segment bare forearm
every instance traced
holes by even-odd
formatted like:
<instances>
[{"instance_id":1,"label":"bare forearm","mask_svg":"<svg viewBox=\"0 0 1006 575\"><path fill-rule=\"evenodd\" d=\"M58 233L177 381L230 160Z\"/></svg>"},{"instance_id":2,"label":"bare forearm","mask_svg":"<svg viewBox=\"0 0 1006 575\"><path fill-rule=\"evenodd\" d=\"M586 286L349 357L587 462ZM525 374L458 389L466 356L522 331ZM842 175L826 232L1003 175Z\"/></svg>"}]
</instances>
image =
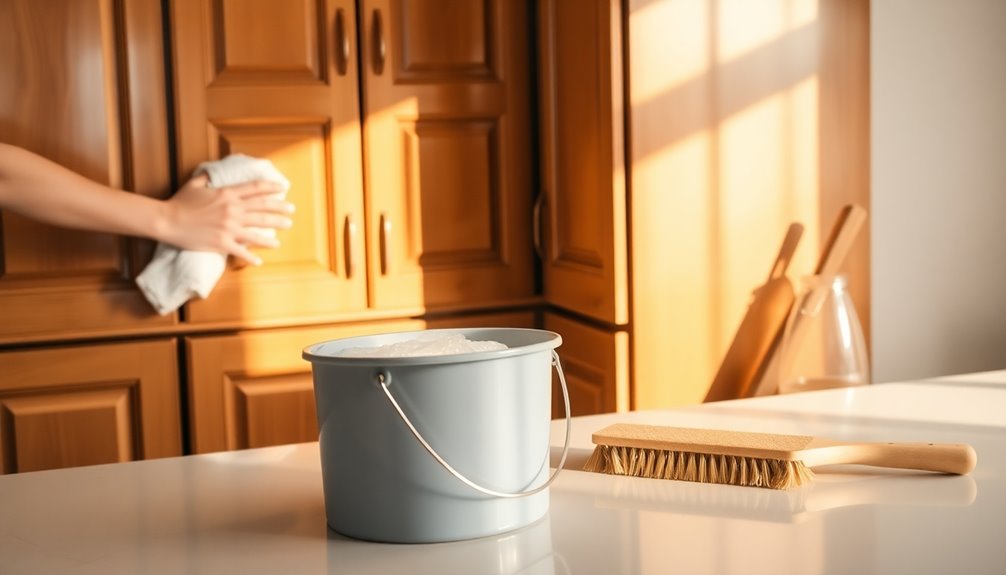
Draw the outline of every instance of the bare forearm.
<instances>
[{"instance_id":1,"label":"bare forearm","mask_svg":"<svg viewBox=\"0 0 1006 575\"><path fill-rule=\"evenodd\" d=\"M0 207L34 219L58 226L135 236L158 237L163 231L167 215L164 202L101 185L46 159L19 148L0 143Z\"/></svg>"},{"instance_id":2,"label":"bare forearm","mask_svg":"<svg viewBox=\"0 0 1006 575\"><path fill-rule=\"evenodd\" d=\"M185 249L229 254L255 264L262 262L249 248L278 246L278 240L257 230L263 228L290 228L294 206L279 197L284 187L278 182L256 181L218 188L208 188L205 174L193 178L164 201L118 190L96 183L46 159L19 148L0 143L0 209L8 210L54 225L124 235L147 237Z\"/></svg>"}]
</instances>

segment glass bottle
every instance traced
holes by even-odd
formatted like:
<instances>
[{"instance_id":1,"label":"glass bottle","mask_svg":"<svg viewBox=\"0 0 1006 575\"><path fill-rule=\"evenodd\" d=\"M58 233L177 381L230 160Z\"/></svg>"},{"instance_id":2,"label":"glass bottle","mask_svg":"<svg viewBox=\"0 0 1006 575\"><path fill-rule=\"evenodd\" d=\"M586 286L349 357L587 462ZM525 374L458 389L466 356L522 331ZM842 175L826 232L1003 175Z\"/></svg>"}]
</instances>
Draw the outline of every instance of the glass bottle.
<instances>
[{"instance_id":1,"label":"glass bottle","mask_svg":"<svg viewBox=\"0 0 1006 575\"><path fill-rule=\"evenodd\" d=\"M830 277L809 276L802 279L800 293L789 315L781 343L779 381L779 393L786 393L870 384L870 370L865 340L860 322L847 288L847 280L843 274Z\"/></svg>"}]
</instances>

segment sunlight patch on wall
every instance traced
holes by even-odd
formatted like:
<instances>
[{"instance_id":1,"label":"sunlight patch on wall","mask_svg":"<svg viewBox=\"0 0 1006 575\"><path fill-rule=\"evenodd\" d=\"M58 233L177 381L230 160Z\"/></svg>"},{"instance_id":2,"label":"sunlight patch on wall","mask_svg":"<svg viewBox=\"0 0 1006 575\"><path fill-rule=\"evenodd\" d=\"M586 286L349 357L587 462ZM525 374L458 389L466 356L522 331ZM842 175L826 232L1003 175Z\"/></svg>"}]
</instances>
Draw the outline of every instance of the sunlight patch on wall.
<instances>
[{"instance_id":1,"label":"sunlight patch on wall","mask_svg":"<svg viewBox=\"0 0 1006 575\"><path fill-rule=\"evenodd\" d=\"M820 249L821 225L820 169L819 82L817 75L804 80L789 90L791 121L789 126L791 159L788 165L790 182L788 202L790 220L802 223L805 228L800 245L790 265L789 274L795 280L801 276L811 274L817 263Z\"/></svg>"},{"instance_id":2,"label":"sunlight patch on wall","mask_svg":"<svg viewBox=\"0 0 1006 575\"><path fill-rule=\"evenodd\" d=\"M810 271L816 258L815 240L818 230L818 139L817 82L815 77L760 101L726 119L719 130L719 212L717 220L720 251L721 318L720 344L725 350L745 312L751 290L765 281L787 228L792 221L804 224L805 229L798 261L790 269L791 276L796 277Z\"/></svg>"},{"instance_id":3,"label":"sunlight patch on wall","mask_svg":"<svg viewBox=\"0 0 1006 575\"><path fill-rule=\"evenodd\" d=\"M701 401L696 381L710 381L746 312L752 291L766 281L790 222L802 223L806 230L789 272L794 280L811 271L818 256L820 176L819 80L822 36L818 0L638 0L630 3L629 27L633 252L652 264L632 268L634 302L646 302L646 314L635 314L636 331L656 334L663 344L653 353L674 365L674 378L689 382L687 391L648 388L636 396L636 406L673 405ZM634 376L642 379L662 376L639 362Z\"/></svg>"},{"instance_id":4,"label":"sunlight patch on wall","mask_svg":"<svg viewBox=\"0 0 1006 575\"><path fill-rule=\"evenodd\" d=\"M652 100L674 88L708 73L709 67L710 17L705 0L683 0L672 2L651 2L630 11L629 24L632 34L647 37L647 51L630 52L634 68L648 70L647 74L639 74L632 77L631 105L635 105Z\"/></svg>"},{"instance_id":5,"label":"sunlight patch on wall","mask_svg":"<svg viewBox=\"0 0 1006 575\"><path fill-rule=\"evenodd\" d=\"M763 0L756 2L749 0L722 0L715 2L717 19L716 23L717 57L721 64L739 58L779 39L798 28L812 24L817 20L818 0Z\"/></svg>"},{"instance_id":6,"label":"sunlight patch on wall","mask_svg":"<svg viewBox=\"0 0 1006 575\"><path fill-rule=\"evenodd\" d=\"M713 214L712 198L707 192L713 184L714 172L712 134L703 130L635 161L633 165L633 234L634 252L650 264L633 269L633 290L636 301L648 301L646 310L634 318L636 332L660 333L652 342L660 347L651 351L673 365L676 381L706 381L712 368L720 359L709 345L714 325L709 320L716 302L715 270L718 264L708 224ZM694 403L702 397L685 395L692 386L641 386L637 400L641 405L665 403ZM635 377L655 381L661 379L665 374L640 369ZM637 349L648 341L642 339L636 343ZM668 255L668 247L673 247L673 258Z\"/></svg>"}]
</instances>

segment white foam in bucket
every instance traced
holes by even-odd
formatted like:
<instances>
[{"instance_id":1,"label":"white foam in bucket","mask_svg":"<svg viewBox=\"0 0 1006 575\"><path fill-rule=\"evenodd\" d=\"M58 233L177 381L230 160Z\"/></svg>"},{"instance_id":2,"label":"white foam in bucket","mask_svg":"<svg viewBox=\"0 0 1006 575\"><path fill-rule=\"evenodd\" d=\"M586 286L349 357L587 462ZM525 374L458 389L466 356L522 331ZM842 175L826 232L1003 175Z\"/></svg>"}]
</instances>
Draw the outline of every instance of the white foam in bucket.
<instances>
[{"instance_id":1,"label":"white foam in bucket","mask_svg":"<svg viewBox=\"0 0 1006 575\"><path fill-rule=\"evenodd\" d=\"M565 457L569 438L568 394L555 348L562 344L559 334L543 330L508 328L478 328L405 332L339 339L311 345L302 354L312 365L317 412L326 516L331 529L351 537L376 541L421 543L462 540L498 534L528 525L546 515L549 504L548 487L563 465L549 473L549 436L551 409L551 369L554 364L562 382L567 421ZM373 348L410 340L431 332L464 335L467 339L505 343L507 349L447 355L408 357L349 357L337 355L349 348Z\"/></svg>"}]
</instances>

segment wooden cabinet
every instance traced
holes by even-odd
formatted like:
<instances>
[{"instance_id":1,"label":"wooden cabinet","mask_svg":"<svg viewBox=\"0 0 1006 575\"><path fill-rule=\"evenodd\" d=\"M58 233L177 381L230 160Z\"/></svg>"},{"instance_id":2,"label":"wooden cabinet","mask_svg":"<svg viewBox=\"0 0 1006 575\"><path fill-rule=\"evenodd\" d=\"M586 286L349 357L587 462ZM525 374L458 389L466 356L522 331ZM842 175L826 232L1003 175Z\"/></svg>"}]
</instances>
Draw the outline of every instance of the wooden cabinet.
<instances>
[{"instance_id":1,"label":"wooden cabinet","mask_svg":"<svg viewBox=\"0 0 1006 575\"><path fill-rule=\"evenodd\" d=\"M354 2L306 2L260 1L251 6L241 2L211 2L207 0L171 1L173 61L176 116L177 175L184 181L200 163L238 152L270 159L292 181L288 198L299 207L293 229L279 231L280 249L261 251L265 266L226 272L209 299L186 305L187 320L196 324L247 318L318 318L367 309L367 277L357 72Z\"/></svg>"},{"instance_id":2,"label":"wooden cabinet","mask_svg":"<svg viewBox=\"0 0 1006 575\"><path fill-rule=\"evenodd\" d=\"M629 349L628 228L624 128L622 28L622 3L617 0L600 0L585 3L565 0L543 0L538 3L539 79L539 135L541 142L541 195L538 200L539 234L535 241L542 258L544 294L553 311L545 314L545 327L563 335L562 355L570 389L571 409L575 415L623 410L630 408ZM556 400L553 414L559 418L562 405Z\"/></svg>"},{"instance_id":3,"label":"wooden cabinet","mask_svg":"<svg viewBox=\"0 0 1006 575\"><path fill-rule=\"evenodd\" d=\"M629 399L628 376L629 363L628 334L627 330L614 330L598 328L557 313L546 312L544 316L544 328L560 334L563 341L558 351L564 372L570 399L570 410L573 416L628 410ZM560 388L554 384L553 400L553 418L564 418L564 407ZM554 383L558 385L558 377L553 377Z\"/></svg>"},{"instance_id":4,"label":"wooden cabinet","mask_svg":"<svg viewBox=\"0 0 1006 575\"><path fill-rule=\"evenodd\" d=\"M152 252L151 242L49 227L0 211L0 439L4 472L310 440L316 436L308 364L299 358L301 348L315 340L372 331L479 323L533 327L534 311L484 315L495 309L529 309L538 303L530 228L532 176L529 16L526 4L501 0L326 0L291 2L282 0L52 1L9 0L0 6L0 139L33 150L92 179L136 193L164 198L202 162L238 152L271 159L291 181L290 198L298 207L294 228L278 232L282 248L261 251L266 266L228 270L208 300L191 302L179 313L158 317L132 283ZM178 430L182 410L188 410L192 445L182 446ZM121 343L129 335L158 342ZM169 337L185 342L181 356Z\"/></svg>"},{"instance_id":5,"label":"wooden cabinet","mask_svg":"<svg viewBox=\"0 0 1006 575\"><path fill-rule=\"evenodd\" d=\"M518 312L450 317L426 320L397 320L359 324L343 324L312 328L296 328L213 336L192 336L185 341L188 364L190 432L193 452L201 453L317 440L318 434L310 363L301 358L302 350L312 344L343 337L387 332L449 327L497 326L534 327L536 318L532 312Z\"/></svg>"},{"instance_id":6,"label":"wooden cabinet","mask_svg":"<svg viewBox=\"0 0 1006 575\"><path fill-rule=\"evenodd\" d=\"M150 241L52 227L0 210L0 473L178 455L182 453L177 362L174 339L120 343L67 345L59 342L171 331L178 326L178 314L156 315L132 281L152 252ZM61 1L9 0L0 3L0 139L46 157L89 178L131 192L160 198L171 192L161 7L155 2L88 0ZM26 342L50 345L25 349Z\"/></svg>"},{"instance_id":7,"label":"wooden cabinet","mask_svg":"<svg viewBox=\"0 0 1006 575\"><path fill-rule=\"evenodd\" d=\"M585 357L615 357L615 362L596 361L591 384L576 385L574 395L599 409L644 409L701 402L746 310L750 293L766 279L789 223L802 222L807 230L789 272L794 277L810 272L836 215L847 202L869 207L869 7L865 0L767 5L756 3L678 2L674 0L538 0L542 195L539 250L543 257L544 292L552 314L547 316L570 334L594 334ZM862 234L845 268L857 303L869 300L869 236ZM582 355L574 346L566 354Z\"/></svg>"},{"instance_id":8,"label":"wooden cabinet","mask_svg":"<svg viewBox=\"0 0 1006 575\"><path fill-rule=\"evenodd\" d=\"M534 260L528 233L532 184L530 180L527 16L524 4L499 0L328 1L292 3L281 0L259 0L252 8L240 1L175 0L171 2L179 178L188 176L199 162L238 152L269 158L292 179L290 198L298 207L294 229L280 232L281 248L264 254L265 267L228 272L209 299L188 304L186 316L193 323L344 319L368 311L414 314L428 309L477 307L511 302L534 295Z\"/></svg>"},{"instance_id":9,"label":"wooden cabinet","mask_svg":"<svg viewBox=\"0 0 1006 575\"><path fill-rule=\"evenodd\" d=\"M141 2L4 0L0 6L0 140L29 149L94 180L144 195L161 196L169 193L167 113L163 63L161 10L157 3ZM0 210L0 345L92 334L117 334L160 329L177 323L176 315L157 316L131 281L149 254L150 244L130 238L55 228Z\"/></svg>"},{"instance_id":10,"label":"wooden cabinet","mask_svg":"<svg viewBox=\"0 0 1006 575\"><path fill-rule=\"evenodd\" d=\"M118 462L181 455L182 447L175 339L161 339L131 343L74 346L16 351L0 351L0 473L24 472L70 466Z\"/></svg>"},{"instance_id":11,"label":"wooden cabinet","mask_svg":"<svg viewBox=\"0 0 1006 575\"><path fill-rule=\"evenodd\" d=\"M622 89L621 2L615 0L583 2L550 0L539 2L539 84L541 159L540 234L536 240L541 256L546 300L559 307L615 326L628 323L626 183Z\"/></svg>"},{"instance_id":12,"label":"wooden cabinet","mask_svg":"<svg viewBox=\"0 0 1006 575\"><path fill-rule=\"evenodd\" d=\"M366 0L361 3L363 29L361 49L365 152L373 305L379 307L442 306L468 302L499 302L534 294L533 255L528 232L532 194L530 172L529 22L525 3L500 0Z\"/></svg>"}]
</instances>

